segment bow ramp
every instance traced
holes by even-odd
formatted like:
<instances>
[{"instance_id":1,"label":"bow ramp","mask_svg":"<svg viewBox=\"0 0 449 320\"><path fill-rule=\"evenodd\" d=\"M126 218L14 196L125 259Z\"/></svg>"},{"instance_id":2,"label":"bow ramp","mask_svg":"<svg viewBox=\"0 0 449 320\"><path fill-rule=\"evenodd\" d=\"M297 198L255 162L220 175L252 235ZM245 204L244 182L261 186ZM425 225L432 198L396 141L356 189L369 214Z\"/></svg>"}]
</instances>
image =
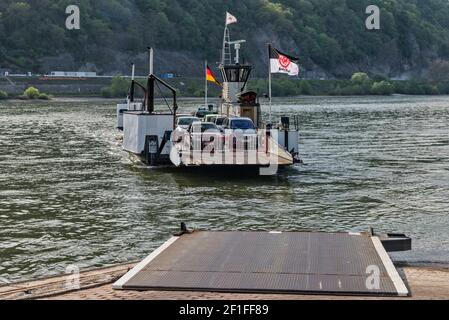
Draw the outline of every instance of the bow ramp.
<instances>
[{"instance_id":1,"label":"bow ramp","mask_svg":"<svg viewBox=\"0 0 449 320\"><path fill-rule=\"evenodd\" d=\"M288 152L271 136L263 137L263 146L258 148L250 148L234 149L230 147L221 146L212 152L206 152L203 150L192 150L191 144L177 143L172 144L172 148L170 154L170 161L176 166L214 166L227 167L231 168L235 166L239 167L242 166L250 167L289 166L295 163L294 157ZM222 135L223 139L226 136Z\"/></svg>"},{"instance_id":2,"label":"bow ramp","mask_svg":"<svg viewBox=\"0 0 449 320\"><path fill-rule=\"evenodd\" d=\"M342 295L397 296L408 296L409 292L390 259L379 237L360 234L337 233L288 232L215 232L198 231L173 237L154 252L114 284L114 289L129 290L172 290L262 293L333 294Z\"/></svg>"}]
</instances>

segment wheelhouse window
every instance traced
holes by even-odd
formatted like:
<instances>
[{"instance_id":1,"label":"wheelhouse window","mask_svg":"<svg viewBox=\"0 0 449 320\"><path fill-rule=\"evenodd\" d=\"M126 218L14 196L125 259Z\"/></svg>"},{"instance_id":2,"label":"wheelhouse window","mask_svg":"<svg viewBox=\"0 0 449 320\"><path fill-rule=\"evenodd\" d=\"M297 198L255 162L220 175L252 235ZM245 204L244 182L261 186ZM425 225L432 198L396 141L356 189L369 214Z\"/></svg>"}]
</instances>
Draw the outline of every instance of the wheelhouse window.
<instances>
[{"instance_id":1,"label":"wheelhouse window","mask_svg":"<svg viewBox=\"0 0 449 320\"><path fill-rule=\"evenodd\" d=\"M237 82L246 83L249 77L251 71L251 67L249 66L241 66L238 65L234 66L225 66L222 71L225 81L230 82Z\"/></svg>"}]
</instances>

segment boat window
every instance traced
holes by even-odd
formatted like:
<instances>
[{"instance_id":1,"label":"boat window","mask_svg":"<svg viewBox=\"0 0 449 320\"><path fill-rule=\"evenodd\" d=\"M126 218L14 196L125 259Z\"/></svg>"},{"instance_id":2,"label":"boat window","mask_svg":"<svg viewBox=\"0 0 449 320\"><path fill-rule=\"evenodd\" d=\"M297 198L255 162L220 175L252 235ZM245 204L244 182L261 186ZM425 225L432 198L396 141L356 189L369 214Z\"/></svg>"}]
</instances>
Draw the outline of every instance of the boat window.
<instances>
[{"instance_id":1,"label":"boat window","mask_svg":"<svg viewBox=\"0 0 449 320\"><path fill-rule=\"evenodd\" d=\"M224 76L226 81L231 82L241 82L245 83L247 81L251 71L251 68L247 66L226 66L223 71Z\"/></svg>"}]
</instances>

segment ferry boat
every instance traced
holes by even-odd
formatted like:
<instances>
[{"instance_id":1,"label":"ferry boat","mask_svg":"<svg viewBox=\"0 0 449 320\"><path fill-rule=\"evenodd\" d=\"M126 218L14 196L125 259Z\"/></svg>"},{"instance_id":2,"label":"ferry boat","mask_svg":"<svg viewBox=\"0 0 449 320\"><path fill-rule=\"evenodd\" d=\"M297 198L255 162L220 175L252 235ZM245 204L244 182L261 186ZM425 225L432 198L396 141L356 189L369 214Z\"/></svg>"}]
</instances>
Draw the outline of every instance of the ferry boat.
<instances>
[{"instance_id":1,"label":"ferry boat","mask_svg":"<svg viewBox=\"0 0 449 320\"><path fill-rule=\"evenodd\" d=\"M123 149L137 156L145 163L150 166L168 165L178 167L219 167L223 169L248 168L259 168L261 174L272 175L277 173L279 167L291 166L299 161L299 143L298 118L281 117L280 123L264 122L257 93L247 88L253 66L239 61L239 51L244 40L230 41L229 32L226 25L223 43L222 59L219 68L222 78L222 89L221 100L215 113L221 120L221 126L217 126L212 122L194 122L186 129L177 126L178 111L177 90L153 73L153 49L150 50L150 73L145 87L135 81L133 64L131 85L126 103L117 105L117 127L123 131ZM171 94L172 105L167 105L167 112L155 112L155 86L166 88ZM145 97L142 103L135 101L135 90L141 90ZM232 49L236 50L233 59Z\"/></svg>"}]
</instances>

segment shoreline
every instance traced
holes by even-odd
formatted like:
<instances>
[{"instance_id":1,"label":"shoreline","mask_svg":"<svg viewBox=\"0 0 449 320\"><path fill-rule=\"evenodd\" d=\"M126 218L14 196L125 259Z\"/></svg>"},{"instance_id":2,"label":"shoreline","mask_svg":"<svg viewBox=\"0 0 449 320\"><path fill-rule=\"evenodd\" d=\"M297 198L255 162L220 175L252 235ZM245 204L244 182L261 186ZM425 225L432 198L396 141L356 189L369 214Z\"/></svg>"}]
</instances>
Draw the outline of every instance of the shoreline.
<instances>
[{"instance_id":1,"label":"shoreline","mask_svg":"<svg viewBox=\"0 0 449 320\"><path fill-rule=\"evenodd\" d=\"M118 103L123 102L126 98L106 98L99 96L85 96L60 95L54 96L49 100L31 99L26 100L13 98L9 99L0 100L0 103L4 102L23 103L31 103L68 102L109 102ZM420 98L445 98L449 97L449 94L433 95L420 95L398 94L394 94L390 95L320 95L310 95L288 96L273 96L274 99L290 100L297 99L333 98L339 98L337 99L348 98L380 98L380 99L401 97ZM183 97L178 97L178 101L203 101L205 97L199 97L189 96ZM219 101L219 97L208 97L209 101ZM164 101L164 98L155 98L156 101ZM264 104L262 100L262 105Z\"/></svg>"},{"instance_id":2,"label":"shoreline","mask_svg":"<svg viewBox=\"0 0 449 320\"><path fill-rule=\"evenodd\" d=\"M389 299L412 300L421 299L425 300L438 299L449 299L449 265L440 267L432 266L396 266L401 277L411 292L411 297L381 297L337 295L316 295L267 293L263 294L253 293L235 293L213 292L185 291L131 291L113 290L112 284L137 264L133 262L82 271L79 275L79 287L73 285L74 278L73 274L69 274L49 277L28 281L19 282L0 286L0 300L39 300L43 299L58 300L179 300L192 299L207 300L211 299L218 300L366 300Z\"/></svg>"},{"instance_id":3,"label":"shoreline","mask_svg":"<svg viewBox=\"0 0 449 320\"><path fill-rule=\"evenodd\" d=\"M310 96L347 96L370 95L387 96L393 94L426 95L442 95L449 94L449 79L433 80L420 79L398 80L381 77L371 77L364 73L354 73L351 78L329 79L310 79L277 77L272 80L274 96L291 97L299 95ZM124 75L116 77L72 78L43 78L36 76L26 77L0 76L0 90L12 96L21 95L27 88L31 86L51 95L78 95L101 96L109 97L126 93L130 83L130 78ZM204 91L204 79L200 77L184 77L165 79L169 85L177 88L179 96L193 96L201 98ZM259 93L261 98L267 92L269 79L263 78L253 78L248 81L248 88ZM209 94L217 96L221 94L218 86L211 86ZM115 81L114 90L111 89ZM360 75L366 76L360 79ZM139 80L144 81L144 77Z\"/></svg>"}]
</instances>

